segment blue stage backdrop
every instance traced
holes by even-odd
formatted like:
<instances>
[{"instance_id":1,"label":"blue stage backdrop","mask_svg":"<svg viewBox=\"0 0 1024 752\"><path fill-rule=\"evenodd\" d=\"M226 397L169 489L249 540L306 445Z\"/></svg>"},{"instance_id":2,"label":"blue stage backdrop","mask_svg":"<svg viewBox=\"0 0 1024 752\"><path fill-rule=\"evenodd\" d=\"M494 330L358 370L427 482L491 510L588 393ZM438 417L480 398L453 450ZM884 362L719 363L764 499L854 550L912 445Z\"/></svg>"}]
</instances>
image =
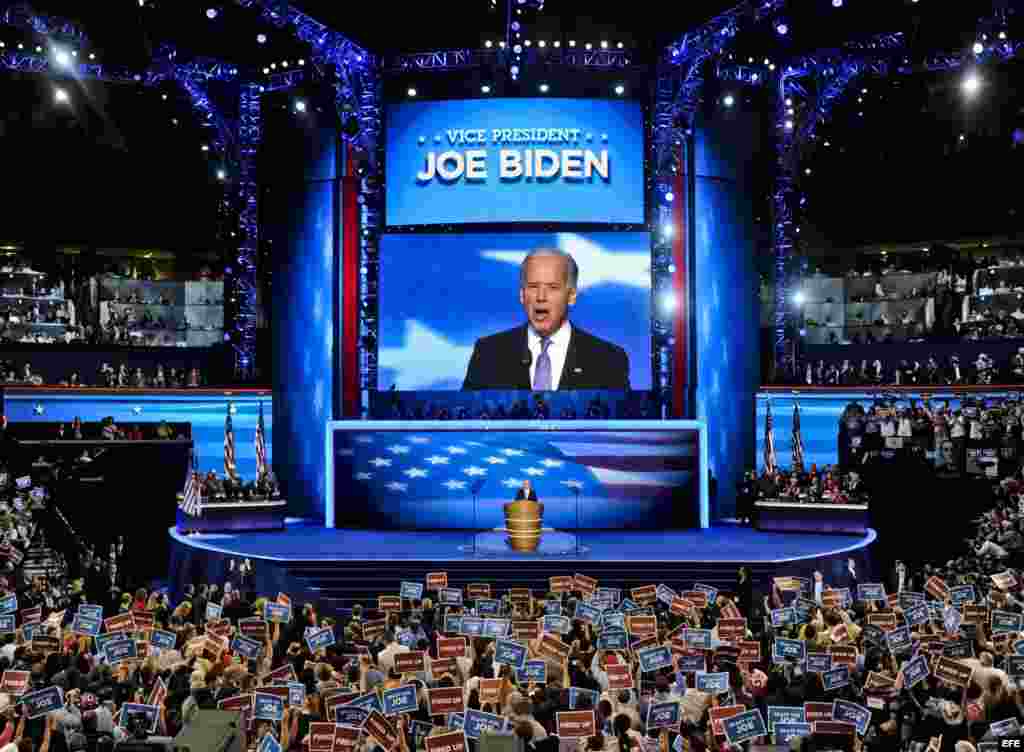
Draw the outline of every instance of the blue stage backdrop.
<instances>
[{"instance_id":1,"label":"blue stage backdrop","mask_svg":"<svg viewBox=\"0 0 1024 752\"><path fill-rule=\"evenodd\" d=\"M704 425L694 421L655 421L609 423L604 421L540 422L433 421L413 422L369 421L330 423L327 451L327 481L334 507L327 510L327 526L422 529L504 527L502 504L513 499L525 478L531 480L544 507L544 527L580 529L654 529L708 526Z\"/></svg>"},{"instance_id":2,"label":"blue stage backdrop","mask_svg":"<svg viewBox=\"0 0 1024 752\"><path fill-rule=\"evenodd\" d=\"M214 470L223 477L223 443L225 419L229 401L237 410L232 416L238 472L243 479L251 480L256 478L255 435L259 405L263 404L268 459L273 463L273 401L269 392L263 395L250 393L206 392L193 395L177 393L163 394L157 391L127 394L91 394L87 391L14 389L5 389L3 395L3 411L11 422L64 422L70 425L76 416L84 422L98 422L109 416L120 426L129 426L134 423L157 423L162 420L172 423L190 423L200 471Z\"/></svg>"},{"instance_id":3,"label":"blue stage backdrop","mask_svg":"<svg viewBox=\"0 0 1024 752\"><path fill-rule=\"evenodd\" d=\"M386 125L385 195L388 226L473 223L538 222L584 222L641 224L645 222L644 145L644 119L641 103L621 100L533 98L529 99L475 99L401 103L388 107Z\"/></svg>"},{"instance_id":4,"label":"blue stage backdrop","mask_svg":"<svg viewBox=\"0 0 1024 752\"><path fill-rule=\"evenodd\" d=\"M526 323L526 316L519 302L519 267L529 250L540 247L556 247L571 253L579 267L578 302L570 311L571 321L595 335L624 347L630 362L630 387L638 390L651 389L650 300L650 234L637 232L602 233L424 234L388 234L381 239L380 300L379 389L395 386L402 391L460 389L476 339Z\"/></svg>"}]
</instances>

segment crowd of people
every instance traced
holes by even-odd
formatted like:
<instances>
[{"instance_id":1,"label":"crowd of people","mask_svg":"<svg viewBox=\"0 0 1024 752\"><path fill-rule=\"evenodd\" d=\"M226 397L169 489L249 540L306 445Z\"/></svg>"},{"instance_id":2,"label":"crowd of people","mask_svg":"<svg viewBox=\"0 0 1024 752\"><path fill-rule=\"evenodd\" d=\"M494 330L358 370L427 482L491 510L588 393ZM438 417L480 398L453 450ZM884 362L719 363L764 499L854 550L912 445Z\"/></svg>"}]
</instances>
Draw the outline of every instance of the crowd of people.
<instances>
[{"instance_id":1,"label":"crowd of people","mask_svg":"<svg viewBox=\"0 0 1024 752\"><path fill-rule=\"evenodd\" d=\"M739 519L747 524L754 521L754 504L760 500L778 500L802 503L869 504L869 494L861 479L860 474L854 471L842 473L839 467L825 466L819 470L813 462L806 471L777 468L772 471L764 470L759 477L755 470L748 470L739 485L737 495L737 505Z\"/></svg>"},{"instance_id":2,"label":"crowd of people","mask_svg":"<svg viewBox=\"0 0 1024 752\"><path fill-rule=\"evenodd\" d=\"M789 364L783 372L775 374L775 383L808 386L950 386L1006 384L1024 384L1024 347L1020 347L1007 361L1001 363L988 353L980 353L973 361L963 360L956 353L943 358L933 355L923 361L903 359L892 361L863 359L859 362L846 358L829 362L824 359L810 360Z\"/></svg>"},{"instance_id":3,"label":"crowd of people","mask_svg":"<svg viewBox=\"0 0 1024 752\"><path fill-rule=\"evenodd\" d=\"M165 368L164 364L157 364L152 373L146 374L141 367L129 368L124 362L116 366L105 362L100 364L94 377L90 381L85 380L79 371L73 370L54 385L66 387L79 387L90 386L104 388L150 388L155 389L172 388L176 389L201 387L206 384L200 369L194 367L190 369L170 367ZM38 386L46 383L43 374L35 370L29 361L18 364L10 360L2 360L0 364L0 383L21 386Z\"/></svg>"}]
</instances>

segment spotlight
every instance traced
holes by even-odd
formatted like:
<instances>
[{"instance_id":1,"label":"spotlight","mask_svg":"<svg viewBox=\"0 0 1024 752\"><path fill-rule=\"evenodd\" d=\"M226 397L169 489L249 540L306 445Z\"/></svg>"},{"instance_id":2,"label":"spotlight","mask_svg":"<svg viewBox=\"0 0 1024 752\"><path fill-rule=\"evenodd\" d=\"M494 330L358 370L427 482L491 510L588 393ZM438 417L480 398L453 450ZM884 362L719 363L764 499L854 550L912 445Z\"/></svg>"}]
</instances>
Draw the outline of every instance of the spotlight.
<instances>
[{"instance_id":1,"label":"spotlight","mask_svg":"<svg viewBox=\"0 0 1024 752\"><path fill-rule=\"evenodd\" d=\"M208 152L209 150L209 146L204 144L204 145L201 146L201 150L204 152Z\"/></svg>"},{"instance_id":2,"label":"spotlight","mask_svg":"<svg viewBox=\"0 0 1024 752\"><path fill-rule=\"evenodd\" d=\"M805 168L805 174L807 175L811 175L812 173L812 169L808 167L809 168Z\"/></svg>"},{"instance_id":3,"label":"spotlight","mask_svg":"<svg viewBox=\"0 0 1024 752\"><path fill-rule=\"evenodd\" d=\"M486 40L485 42L485 46L486 48L490 48L494 45L493 44L492 40Z\"/></svg>"},{"instance_id":4,"label":"spotlight","mask_svg":"<svg viewBox=\"0 0 1024 752\"><path fill-rule=\"evenodd\" d=\"M547 83L543 83L539 85L539 89L541 93L546 93L549 91L549 87Z\"/></svg>"},{"instance_id":5,"label":"spotlight","mask_svg":"<svg viewBox=\"0 0 1024 752\"><path fill-rule=\"evenodd\" d=\"M802 305L805 301L805 294L801 291L797 291L793 296L793 302L797 305Z\"/></svg>"},{"instance_id":6,"label":"spotlight","mask_svg":"<svg viewBox=\"0 0 1024 752\"><path fill-rule=\"evenodd\" d=\"M513 48L514 53L518 55L521 54L523 48L520 44L516 44Z\"/></svg>"},{"instance_id":7,"label":"spotlight","mask_svg":"<svg viewBox=\"0 0 1024 752\"><path fill-rule=\"evenodd\" d=\"M527 39L524 43L526 47L530 47L532 44L531 40Z\"/></svg>"},{"instance_id":8,"label":"spotlight","mask_svg":"<svg viewBox=\"0 0 1024 752\"><path fill-rule=\"evenodd\" d=\"M963 80L961 85L964 92L967 96L973 96L977 93L981 86L981 78L975 73L971 72L966 75Z\"/></svg>"},{"instance_id":9,"label":"spotlight","mask_svg":"<svg viewBox=\"0 0 1024 752\"><path fill-rule=\"evenodd\" d=\"M163 101L167 101L168 99L168 95L165 93L161 95L161 97Z\"/></svg>"},{"instance_id":10,"label":"spotlight","mask_svg":"<svg viewBox=\"0 0 1024 752\"><path fill-rule=\"evenodd\" d=\"M71 58L67 51L61 50L57 50L54 57L55 61L58 65L62 67L66 67L70 66L71 62Z\"/></svg>"},{"instance_id":11,"label":"spotlight","mask_svg":"<svg viewBox=\"0 0 1024 752\"><path fill-rule=\"evenodd\" d=\"M89 55L89 59L91 60L95 60L96 58L96 57L95 53L90 53Z\"/></svg>"},{"instance_id":12,"label":"spotlight","mask_svg":"<svg viewBox=\"0 0 1024 752\"><path fill-rule=\"evenodd\" d=\"M756 82L759 80L759 76L756 72L751 75L751 80L752 82Z\"/></svg>"},{"instance_id":13,"label":"spotlight","mask_svg":"<svg viewBox=\"0 0 1024 752\"><path fill-rule=\"evenodd\" d=\"M775 27L776 32L781 36L784 36L788 34L789 30L788 24L784 22L778 22Z\"/></svg>"},{"instance_id":14,"label":"spotlight","mask_svg":"<svg viewBox=\"0 0 1024 752\"><path fill-rule=\"evenodd\" d=\"M406 94L410 97L415 97L417 96L417 92L415 88L409 88Z\"/></svg>"},{"instance_id":15,"label":"spotlight","mask_svg":"<svg viewBox=\"0 0 1024 752\"><path fill-rule=\"evenodd\" d=\"M65 104L69 102L69 96L66 90L62 88L56 88L54 91L54 98L56 103L61 104Z\"/></svg>"},{"instance_id":16,"label":"spotlight","mask_svg":"<svg viewBox=\"0 0 1024 752\"><path fill-rule=\"evenodd\" d=\"M510 66L510 72L513 77L513 78L517 77L520 71L520 70L519 66L515 65L511 65L513 66Z\"/></svg>"},{"instance_id":17,"label":"spotlight","mask_svg":"<svg viewBox=\"0 0 1024 752\"><path fill-rule=\"evenodd\" d=\"M662 312L668 314L673 312L676 308L676 297L673 291L667 290L661 294L659 301Z\"/></svg>"},{"instance_id":18,"label":"spotlight","mask_svg":"<svg viewBox=\"0 0 1024 752\"><path fill-rule=\"evenodd\" d=\"M585 49L588 51L592 50L594 48L593 47L592 43L587 42L585 45Z\"/></svg>"},{"instance_id":19,"label":"spotlight","mask_svg":"<svg viewBox=\"0 0 1024 752\"><path fill-rule=\"evenodd\" d=\"M305 65L305 60L303 59L299 59L298 61L298 65L301 67Z\"/></svg>"},{"instance_id":20,"label":"spotlight","mask_svg":"<svg viewBox=\"0 0 1024 752\"><path fill-rule=\"evenodd\" d=\"M555 40L553 43L554 48L560 48L561 44L560 40Z\"/></svg>"},{"instance_id":21,"label":"spotlight","mask_svg":"<svg viewBox=\"0 0 1024 752\"><path fill-rule=\"evenodd\" d=\"M832 0L832 6L835 8L841 8L843 5L843 0Z\"/></svg>"},{"instance_id":22,"label":"spotlight","mask_svg":"<svg viewBox=\"0 0 1024 752\"><path fill-rule=\"evenodd\" d=\"M296 112L301 113L305 113L307 109L307 105L304 100L298 99L300 100L296 100L294 107Z\"/></svg>"},{"instance_id":23,"label":"spotlight","mask_svg":"<svg viewBox=\"0 0 1024 752\"><path fill-rule=\"evenodd\" d=\"M600 44L602 49L608 49L608 43L606 40L602 40Z\"/></svg>"},{"instance_id":24,"label":"spotlight","mask_svg":"<svg viewBox=\"0 0 1024 752\"><path fill-rule=\"evenodd\" d=\"M735 101L733 95L728 94L724 96L722 101L725 107L730 108L734 105Z\"/></svg>"},{"instance_id":25,"label":"spotlight","mask_svg":"<svg viewBox=\"0 0 1024 752\"><path fill-rule=\"evenodd\" d=\"M623 42L618 42L617 44L617 48L619 49L623 49L624 47L624 46Z\"/></svg>"},{"instance_id":26,"label":"spotlight","mask_svg":"<svg viewBox=\"0 0 1024 752\"><path fill-rule=\"evenodd\" d=\"M787 120L784 122L784 126L786 130L792 130L794 126L794 124L792 120Z\"/></svg>"},{"instance_id":27,"label":"spotlight","mask_svg":"<svg viewBox=\"0 0 1024 752\"><path fill-rule=\"evenodd\" d=\"M282 60L281 67L284 68L288 68L289 64L287 60L283 61Z\"/></svg>"},{"instance_id":28,"label":"spotlight","mask_svg":"<svg viewBox=\"0 0 1024 752\"><path fill-rule=\"evenodd\" d=\"M38 53L42 53L43 51L43 49L41 45L37 45L35 48L35 52Z\"/></svg>"},{"instance_id":29,"label":"spotlight","mask_svg":"<svg viewBox=\"0 0 1024 752\"><path fill-rule=\"evenodd\" d=\"M675 194L670 191L665 193L665 199L666 201L671 203L674 199L674 195Z\"/></svg>"},{"instance_id":30,"label":"spotlight","mask_svg":"<svg viewBox=\"0 0 1024 752\"><path fill-rule=\"evenodd\" d=\"M218 9L210 7L206 11L206 15L208 19L212 20L216 18L218 14Z\"/></svg>"},{"instance_id":31,"label":"spotlight","mask_svg":"<svg viewBox=\"0 0 1024 752\"><path fill-rule=\"evenodd\" d=\"M668 272L672 274L676 273L676 268L675 264L669 264L668 267Z\"/></svg>"},{"instance_id":32,"label":"spotlight","mask_svg":"<svg viewBox=\"0 0 1024 752\"><path fill-rule=\"evenodd\" d=\"M786 107L792 107L793 102L791 98L787 98L786 97L785 102Z\"/></svg>"},{"instance_id":33,"label":"spotlight","mask_svg":"<svg viewBox=\"0 0 1024 752\"><path fill-rule=\"evenodd\" d=\"M972 50L975 55L981 55L984 51L984 46L980 41L973 43Z\"/></svg>"},{"instance_id":34,"label":"spotlight","mask_svg":"<svg viewBox=\"0 0 1024 752\"><path fill-rule=\"evenodd\" d=\"M774 71L775 69L775 65L774 63L770 63L768 66L769 71Z\"/></svg>"},{"instance_id":35,"label":"spotlight","mask_svg":"<svg viewBox=\"0 0 1024 752\"><path fill-rule=\"evenodd\" d=\"M625 90L625 88L623 84L617 84L614 89L615 93L616 94L620 96L624 94Z\"/></svg>"},{"instance_id":36,"label":"spotlight","mask_svg":"<svg viewBox=\"0 0 1024 752\"><path fill-rule=\"evenodd\" d=\"M270 67L271 70L276 70L277 66L277 64L275 63L271 63L269 67Z\"/></svg>"},{"instance_id":37,"label":"spotlight","mask_svg":"<svg viewBox=\"0 0 1024 752\"><path fill-rule=\"evenodd\" d=\"M538 47L544 49L542 48L546 48L546 41L544 40L539 40L538 43Z\"/></svg>"},{"instance_id":38,"label":"spotlight","mask_svg":"<svg viewBox=\"0 0 1024 752\"><path fill-rule=\"evenodd\" d=\"M672 225L666 222L661 228L663 236L666 238L671 238L673 235L674 229Z\"/></svg>"},{"instance_id":39,"label":"spotlight","mask_svg":"<svg viewBox=\"0 0 1024 752\"><path fill-rule=\"evenodd\" d=\"M569 40L569 47L574 48L576 45L576 41L574 40Z\"/></svg>"},{"instance_id":40,"label":"spotlight","mask_svg":"<svg viewBox=\"0 0 1024 752\"><path fill-rule=\"evenodd\" d=\"M217 179L223 181L226 179L226 171L222 169L218 169L216 175L217 175Z\"/></svg>"},{"instance_id":41,"label":"spotlight","mask_svg":"<svg viewBox=\"0 0 1024 752\"><path fill-rule=\"evenodd\" d=\"M267 42L267 38L266 34L262 33L261 33L257 35L256 39L259 44L264 44Z\"/></svg>"},{"instance_id":42,"label":"spotlight","mask_svg":"<svg viewBox=\"0 0 1024 752\"><path fill-rule=\"evenodd\" d=\"M1000 31L997 37L1001 40L1006 40L1007 36L1006 32L1004 31Z\"/></svg>"},{"instance_id":43,"label":"spotlight","mask_svg":"<svg viewBox=\"0 0 1024 752\"><path fill-rule=\"evenodd\" d=\"M265 66L262 70L262 71L264 75L269 75L270 73L270 68L266 67Z\"/></svg>"},{"instance_id":44,"label":"spotlight","mask_svg":"<svg viewBox=\"0 0 1024 752\"><path fill-rule=\"evenodd\" d=\"M499 46L502 50L503 49L506 47L506 42L503 40L499 42Z\"/></svg>"},{"instance_id":45,"label":"spotlight","mask_svg":"<svg viewBox=\"0 0 1024 752\"><path fill-rule=\"evenodd\" d=\"M489 94L491 92L491 88L490 86L485 84L481 88L481 92L485 94Z\"/></svg>"}]
</instances>

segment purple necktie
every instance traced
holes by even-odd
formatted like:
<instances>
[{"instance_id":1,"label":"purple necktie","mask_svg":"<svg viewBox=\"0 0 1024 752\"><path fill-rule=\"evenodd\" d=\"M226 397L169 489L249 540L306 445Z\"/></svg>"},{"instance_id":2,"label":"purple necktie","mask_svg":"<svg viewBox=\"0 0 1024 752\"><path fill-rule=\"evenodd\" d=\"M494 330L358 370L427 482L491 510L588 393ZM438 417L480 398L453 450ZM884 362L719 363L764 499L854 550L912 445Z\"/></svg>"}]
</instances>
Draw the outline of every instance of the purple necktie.
<instances>
[{"instance_id":1,"label":"purple necktie","mask_svg":"<svg viewBox=\"0 0 1024 752\"><path fill-rule=\"evenodd\" d=\"M541 353L537 360L534 378L533 389L539 391L546 391L552 389L552 383L551 362L547 350L551 343L550 338L541 338Z\"/></svg>"}]
</instances>

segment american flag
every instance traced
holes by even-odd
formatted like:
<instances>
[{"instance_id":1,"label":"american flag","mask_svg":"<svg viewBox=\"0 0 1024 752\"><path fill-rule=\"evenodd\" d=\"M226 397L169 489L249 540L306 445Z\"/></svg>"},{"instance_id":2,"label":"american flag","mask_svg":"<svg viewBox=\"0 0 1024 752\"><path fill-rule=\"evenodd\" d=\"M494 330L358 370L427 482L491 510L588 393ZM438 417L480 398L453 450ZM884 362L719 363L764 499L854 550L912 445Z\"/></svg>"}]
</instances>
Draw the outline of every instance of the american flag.
<instances>
[{"instance_id":1,"label":"american flag","mask_svg":"<svg viewBox=\"0 0 1024 752\"><path fill-rule=\"evenodd\" d=\"M257 477L260 478L264 476L267 470L266 457L266 449L263 410L262 403L259 403L259 410L258 421L255 436L255 447L257 470Z\"/></svg>"},{"instance_id":2,"label":"american flag","mask_svg":"<svg viewBox=\"0 0 1024 752\"><path fill-rule=\"evenodd\" d=\"M798 404L794 401L794 412L792 422L792 471L796 473L803 473L804 469L804 450L801 433L800 422L800 416Z\"/></svg>"},{"instance_id":3,"label":"american flag","mask_svg":"<svg viewBox=\"0 0 1024 752\"><path fill-rule=\"evenodd\" d=\"M202 497L201 496L201 489L193 457L193 461L188 469L182 495L182 500L179 506L184 512L190 516L198 516L201 510Z\"/></svg>"},{"instance_id":4,"label":"american flag","mask_svg":"<svg viewBox=\"0 0 1024 752\"><path fill-rule=\"evenodd\" d=\"M224 469L226 477L234 475L236 468L235 447L232 422L229 405L225 421L224 438Z\"/></svg>"},{"instance_id":5,"label":"american flag","mask_svg":"<svg viewBox=\"0 0 1024 752\"><path fill-rule=\"evenodd\" d=\"M773 423L771 404L768 402L765 423L764 462L766 472L772 473L776 471L777 465L776 451L774 442Z\"/></svg>"}]
</instances>

